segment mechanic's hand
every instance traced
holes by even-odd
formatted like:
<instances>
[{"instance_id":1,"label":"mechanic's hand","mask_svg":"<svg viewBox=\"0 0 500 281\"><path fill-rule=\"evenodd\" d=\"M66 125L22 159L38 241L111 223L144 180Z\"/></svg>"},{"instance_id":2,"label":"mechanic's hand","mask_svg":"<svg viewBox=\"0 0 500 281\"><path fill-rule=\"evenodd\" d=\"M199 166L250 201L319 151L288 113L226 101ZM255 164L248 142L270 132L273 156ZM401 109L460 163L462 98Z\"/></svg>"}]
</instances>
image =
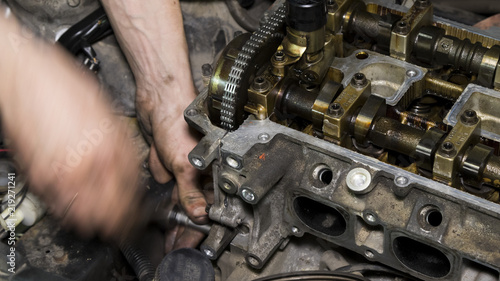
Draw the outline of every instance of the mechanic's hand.
<instances>
[{"instance_id":1,"label":"mechanic's hand","mask_svg":"<svg viewBox=\"0 0 500 281\"><path fill-rule=\"evenodd\" d=\"M179 1L149 0L146 6L142 0L101 0L113 27L113 30L128 61L135 78L137 87L136 98L136 110L141 127L151 147L149 163L150 169L155 179L161 183L168 181L171 177L175 177L181 205L192 220L197 223L203 223L207 221L207 215L205 211L206 203L199 187L197 170L190 165L187 156L198 141L191 134L183 116L184 109L192 102L196 95L191 76L187 44L185 38Z\"/></svg>"},{"instance_id":2,"label":"mechanic's hand","mask_svg":"<svg viewBox=\"0 0 500 281\"><path fill-rule=\"evenodd\" d=\"M173 176L176 180L175 193L184 210L195 223L207 223L206 202L200 189L199 176L198 170L191 165L188 160L188 154L197 143L196 137L192 135L188 126L183 117L183 111L195 96L193 87L186 89L188 92L183 92L174 80L169 82L165 88L171 91L177 91L178 95L168 95L172 97L167 100L156 90L138 83L138 89L136 99L137 116L143 132L151 146L149 161L149 167L156 181L162 183L169 181Z\"/></svg>"},{"instance_id":3,"label":"mechanic's hand","mask_svg":"<svg viewBox=\"0 0 500 281\"><path fill-rule=\"evenodd\" d=\"M126 133L126 126L119 123L116 117L111 114L111 108L105 99L93 74L83 72L78 63L59 47L44 42L20 27L14 19L8 20L0 16L0 53L4 55L0 70L0 108L2 123L2 130L21 165L28 173L31 190L43 198L51 211L65 223L76 227L82 234L91 235L98 233L107 237L124 235L134 224L138 197L137 179L139 168L139 161L129 137Z\"/></svg>"}]
</instances>

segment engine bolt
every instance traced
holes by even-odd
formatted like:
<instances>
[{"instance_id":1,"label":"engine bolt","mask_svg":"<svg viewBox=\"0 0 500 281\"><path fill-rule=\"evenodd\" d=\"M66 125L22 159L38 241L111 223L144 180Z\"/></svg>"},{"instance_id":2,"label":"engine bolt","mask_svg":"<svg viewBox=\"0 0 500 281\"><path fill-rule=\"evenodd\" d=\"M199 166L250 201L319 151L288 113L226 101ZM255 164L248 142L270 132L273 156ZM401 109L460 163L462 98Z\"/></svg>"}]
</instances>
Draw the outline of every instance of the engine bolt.
<instances>
[{"instance_id":1,"label":"engine bolt","mask_svg":"<svg viewBox=\"0 0 500 281\"><path fill-rule=\"evenodd\" d=\"M366 220L371 223L376 223L376 217L372 214L371 213L366 215Z\"/></svg>"},{"instance_id":2,"label":"engine bolt","mask_svg":"<svg viewBox=\"0 0 500 281\"><path fill-rule=\"evenodd\" d=\"M203 165L203 164L202 160L196 157L192 157L191 160L192 164L196 167L202 167Z\"/></svg>"},{"instance_id":3,"label":"engine bolt","mask_svg":"<svg viewBox=\"0 0 500 281\"><path fill-rule=\"evenodd\" d=\"M454 155L456 153L454 144L448 140L441 145L441 150L446 156L450 157Z\"/></svg>"},{"instance_id":4,"label":"engine bolt","mask_svg":"<svg viewBox=\"0 0 500 281\"><path fill-rule=\"evenodd\" d=\"M367 85L367 81L366 76L362 73L355 73L351 81L351 83L354 87L358 88L362 88L366 86Z\"/></svg>"},{"instance_id":5,"label":"engine bolt","mask_svg":"<svg viewBox=\"0 0 500 281\"><path fill-rule=\"evenodd\" d=\"M292 232L292 233L297 234L300 232L298 228L294 226L291 228Z\"/></svg>"},{"instance_id":6,"label":"engine bolt","mask_svg":"<svg viewBox=\"0 0 500 281\"><path fill-rule=\"evenodd\" d=\"M407 185L409 181L408 178L407 178L403 176L399 176L395 178L395 184L401 187L405 186Z\"/></svg>"},{"instance_id":7,"label":"engine bolt","mask_svg":"<svg viewBox=\"0 0 500 281\"><path fill-rule=\"evenodd\" d=\"M408 22L404 21L399 21L396 23L395 32L396 32L400 34L405 34L409 33L410 29Z\"/></svg>"},{"instance_id":8,"label":"engine bolt","mask_svg":"<svg viewBox=\"0 0 500 281\"><path fill-rule=\"evenodd\" d=\"M226 159L225 158L227 164L231 167L236 169L240 168L240 164L239 161L231 156L227 156Z\"/></svg>"},{"instance_id":9,"label":"engine bolt","mask_svg":"<svg viewBox=\"0 0 500 281\"><path fill-rule=\"evenodd\" d=\"M407 76L411 78L415 77L416 75L417 77L417 72L414 70L408 70L406 73Z\"/></svg>"},{"instance_id":10,"label":"engine bolt","mask_svg":"<svg viewBox=\"0 0 500 281\"><path fill-rule=\"evenodd\" d=\"M365 256L370 259L373 259L375 256L373 252L369 250L366 250L365 252Z\"/></svg>"},{"instance_id":11,"label":"engine bolt","mask_svg":"<svg viewBox=\"0 0 500 281\"><path fill-rule=\"evenodd\" d=\"M247 188L243 188L241 192L242 197L248 202L254 202L256 198L256 195L251 190Z\"/></svg>"},{"instance_id":12,"label":"engine bolt","mask_svg":"<svg viewBox=\"0 0 500 281\"><path fill-rule=\"evenodd\" d=\"M476 112L474 110L468 109L461 115L461 120L464 124L469 125L475 125L479 120L479 119Z\"/></svg>"},{"instance_id":13,"label":"engine bolt","mask_svg":"<svg viewBox=\"0 0 500 281\"><path fill-rule=\"evenodd\" d=\"M213 251L213 250L207 248L206 247L203 251L208 258L213 258L215 255Z\"/></svg>"},{"instance_id":14,"label":"engine bolt","mask_svg":"<svg viewBox=\"0 0 500 281\"><path fill-rule=\"evenodd\" d=\"M346 181L347 186L349 190L355 193L363 193L367 191L368 190L371 183L371 175L369 171L363 168L354 168L347 174Z\"/></svg>"},{"instance_id":15,"label":"engine bolt","mask_svg":"<svg viewBox=\"0 0 500 281\"><path fill-rule=\"evenodd\" d=\"M328 113L335 117L338 117L342 115L344 111L343 110L342 106L338 103L334 102L335 103L330 104L328 108Z\"/></svg>"},{"instance_id":16,"label":"engine bolt","mask_svg":"<svg viewBox=\"0 0 500 281\"><path fill-rule=\"evenodd\" d=\"M261 141L268 141L270 137L269 134L265 133L262 133L258 135L258 139Z\"/></svg>"}]
</instances>

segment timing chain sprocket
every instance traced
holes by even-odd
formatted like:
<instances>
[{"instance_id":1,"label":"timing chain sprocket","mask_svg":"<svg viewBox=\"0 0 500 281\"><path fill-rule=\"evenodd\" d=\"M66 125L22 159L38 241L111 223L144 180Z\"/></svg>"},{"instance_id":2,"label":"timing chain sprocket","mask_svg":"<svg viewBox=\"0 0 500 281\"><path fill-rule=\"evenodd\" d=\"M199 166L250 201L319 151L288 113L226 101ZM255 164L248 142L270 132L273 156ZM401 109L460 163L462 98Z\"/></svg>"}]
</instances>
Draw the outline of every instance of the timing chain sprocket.
<instances>
[{"instance_id":1,"label":"timing chain sprocket","mask_svg":"<svg viewBox=\"0 0 500 281\"><path fill-rule=\"evenodd\" d=\"M280 0L274 4L279 6L277 9L261 27L251 35L250 39L245 43L234 62L231 68L227 82L224 88L224 92L222 97L220 117L221 125L223 128L229 131L235 130L243 122L244 114L244 106L247 101L247 92L249 81L258 69L262 66L261 62L269 61L270 56L273 54L280 43L283 36L283 27L286 13L284 0Z\"/></svg>"}]
</instances>

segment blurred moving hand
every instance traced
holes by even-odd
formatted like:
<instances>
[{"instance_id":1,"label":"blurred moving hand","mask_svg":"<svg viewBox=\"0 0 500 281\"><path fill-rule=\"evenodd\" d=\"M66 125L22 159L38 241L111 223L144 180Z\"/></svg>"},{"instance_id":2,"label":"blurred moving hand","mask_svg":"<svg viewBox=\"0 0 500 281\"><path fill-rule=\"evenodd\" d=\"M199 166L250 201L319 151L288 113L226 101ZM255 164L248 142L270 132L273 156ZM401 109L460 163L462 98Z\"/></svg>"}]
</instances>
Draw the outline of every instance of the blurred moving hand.
<instances>
[{"instance_id":1,"label":"blurred moving hand","mask_svg":"<svg viewBox=\"0 0 500 281\"><path fill-rule=\"evenodd\" d=\"M150 169L155 179L162 184L175 177L177 183L174 193L190 218L196 223L206 223L208 219L205 209L206 202L200 187L198 171L189 164L188 154L197 143L197 139L191 134L188 126L183 117L183 111L197 96L191 76L187 46L185 38L179 1L149 0L146 5L142 0L102 0L121 47L125 54L134 74L137 86L136 101L137 114L144 134L151 145L149 164ZM203 236L187 232L183 237L190 236L186 241L179 232L173 242L179 241L179 246L195 246Z\"/></svg>"},{"instance_id":2,"label":"blurred moving hand","mask_svg":"<svg viewBox=\"0 0 500 281\"><path fill-rule=\"evenodd\" d=\"M92 235L98 233L108 238L124 236L135 223L139 194L137 188L139 165L134 148L126 134L126 126L120 123L115 116L110 114L111 110L103 95L99 93L99 86L92 74L84 72L61 48L43 42L21 27L12 19L6 19L0 15L0 51L3 59L0 65L0 109L3 128L22 165L27 169L31 187L48 205L49 209L65 223L75 227L83 234Z\"/></svg>"}]
</instances>

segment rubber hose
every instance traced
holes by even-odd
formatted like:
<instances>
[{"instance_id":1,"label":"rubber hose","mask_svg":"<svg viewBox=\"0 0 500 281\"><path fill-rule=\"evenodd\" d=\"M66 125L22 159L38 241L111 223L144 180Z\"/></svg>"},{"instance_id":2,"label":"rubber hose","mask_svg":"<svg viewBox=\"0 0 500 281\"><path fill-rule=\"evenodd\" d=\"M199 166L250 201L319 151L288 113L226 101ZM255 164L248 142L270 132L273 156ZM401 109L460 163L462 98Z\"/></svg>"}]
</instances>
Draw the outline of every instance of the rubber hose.
<instances>
[{"instance_id":1,"label":"rubber hose","mask_svg":"<svg viewBox=\"0 0 500 281\"><path fill-rule=\"evenodd\" d=\"M153 281L155 274L155 270L151 262L141 250L128 243L123 243L120 247L121 250L126 259L131 266L135 273L139 281Z\"/></svg>"},{"instance_id":2,"label":"rubber hose","mask_svg":"<svg viewBox=\"0 0 500 281\"><path fill-rule=\"evenodd\" d=\"M252 32L256 31L259 27L259 19L256 19L250 16L244 8L242 8L238 1L239 0L225 0L226 5L228 8L230 13L235 21L248 32Z\"/></svg>"}]
</instances>

